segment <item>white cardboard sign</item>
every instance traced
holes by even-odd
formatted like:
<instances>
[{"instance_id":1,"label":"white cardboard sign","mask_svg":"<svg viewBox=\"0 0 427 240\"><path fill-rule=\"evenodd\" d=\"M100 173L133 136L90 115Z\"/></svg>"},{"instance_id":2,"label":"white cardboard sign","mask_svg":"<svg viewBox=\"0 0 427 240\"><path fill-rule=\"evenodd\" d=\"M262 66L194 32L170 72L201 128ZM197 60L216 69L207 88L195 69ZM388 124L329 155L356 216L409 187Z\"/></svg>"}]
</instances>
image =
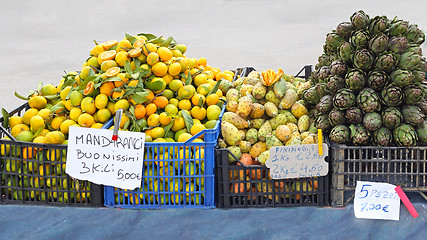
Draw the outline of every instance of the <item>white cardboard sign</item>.
<instances>
[{"instance_id":1,"label":"white cardboard sign","mask_svg":"<svg viewBox=\"0 0 427 240\"><path fill-rule=\"evenodd\" d=\"M328 152L328 145L323 142L323 155L319 155L318 144L295 145L276 147L271 147L269 158L265 164L270 170L270 175L272 179L280 179L303 178L324 176L328 174L329 167L327 162L324 160Z\"/></svg>"},{"instance_id":2,"label":"white cardboard sign","mask_svg":"<svg viewBox=\"0 0 427 240\"><path fill-rule=\"evenodd\" d=\"M86 128L74 127L70 127L69 134L66 169L66 173L72 177L77 179L90 181L94 183L112 186L124 189L132 190L141 186L143 158L144 154L145 134L136 132L124 131L119 131L117 141L112 141L113 130Z\"/></svg>"},{"instance_id":3,"label":"white cardboard sign","mask_svg":"<svg viewBox=\"0 0 427 240\"><path fill-rule=\"evenodd\" d=\"M400 207L400 198L395 190L396 186L387 183L369 182L361 181L357 181L355 192L354 205L354 213L356 218L376 219L393 220L399 221Z\"/></svg>"}]
</instances>

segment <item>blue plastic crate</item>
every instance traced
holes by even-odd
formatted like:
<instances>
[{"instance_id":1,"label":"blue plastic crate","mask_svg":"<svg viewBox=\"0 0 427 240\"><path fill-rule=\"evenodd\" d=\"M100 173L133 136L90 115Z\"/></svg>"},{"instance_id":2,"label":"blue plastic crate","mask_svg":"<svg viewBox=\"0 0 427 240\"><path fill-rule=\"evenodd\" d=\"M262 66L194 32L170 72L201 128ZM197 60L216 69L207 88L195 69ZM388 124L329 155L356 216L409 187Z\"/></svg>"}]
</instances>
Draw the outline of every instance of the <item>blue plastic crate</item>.
<instances>
[{"instance_id":1,"label":"blue plastic crate","mask_svg":"<svg viewBox=\"0 0 427 240\"><path fill-rule=\"evenodd\" d=\"M171 143L159 143L149 142L145 143L142 185L140 189L130 190L126 190L109 186L104 186L104 198L105 206L122 208L141 209L180 208L215 208L215 167L214 160L215 148L220 132L220 123L225 109L224 105L218 121L213 129L205 129L187 141L182 143L175 142ZM112 119L104 125L104 129L109 128L114 124ZM204 142L191 142L202 135L204 136ZM171 157L166 157L168 152Z\"/></svg>"}]
</instances>

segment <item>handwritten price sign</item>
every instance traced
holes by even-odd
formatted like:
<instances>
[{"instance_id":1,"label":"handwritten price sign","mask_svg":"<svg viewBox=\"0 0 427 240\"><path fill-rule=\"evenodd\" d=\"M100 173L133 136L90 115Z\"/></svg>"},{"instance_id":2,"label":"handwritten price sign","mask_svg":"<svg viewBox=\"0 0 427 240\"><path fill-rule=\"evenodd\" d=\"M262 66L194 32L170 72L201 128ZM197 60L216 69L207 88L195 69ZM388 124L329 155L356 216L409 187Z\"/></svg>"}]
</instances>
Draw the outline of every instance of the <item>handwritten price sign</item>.
<instances>
[{"instance_id":1,"label":"handwritten price sign","mask_svg":"<svg viewBox=\"0 0 427 240\"><path fill-rule=\"evenodd\" d=\"M112 141L113 130L72 127L70 127L69 140L67 155L66 169L66 173L77 179L90 181L94 183L112 186L120 188L132 190L141 186L143 157L144 155L145 133L141 133L124 131L120 132L116 141Z\"/></svg>"},{"instance_id":2,"label":"handwritten price sign","mask_svg":"<svg viewBox=\"0 0 427 240\"><path fill-rule=\"evenodd\" d=\"M323 144L323 155L319 155L318 144L308 144L306 145L296 145L276 147L271 147L269 158L265 164L270 170L271 179L277 179L303 178L324 176L328 174L328 163L324 160L328 152L328 148L327 144Z\"/></svg>"},{"instance_id":3,"label":"handwritten price sign","mask_svg":"<svg viewBox=\"0 0 427 240\"><path fill-rule=\"evenodd\" d=\"M394 220L398 221L400 212L400 198L395 190L396 186L386 183L366 182L362 181L358 181L356 186L354 204L354 209L355 217L358 218L377 219Z\"/></svg>"}]
</instances>

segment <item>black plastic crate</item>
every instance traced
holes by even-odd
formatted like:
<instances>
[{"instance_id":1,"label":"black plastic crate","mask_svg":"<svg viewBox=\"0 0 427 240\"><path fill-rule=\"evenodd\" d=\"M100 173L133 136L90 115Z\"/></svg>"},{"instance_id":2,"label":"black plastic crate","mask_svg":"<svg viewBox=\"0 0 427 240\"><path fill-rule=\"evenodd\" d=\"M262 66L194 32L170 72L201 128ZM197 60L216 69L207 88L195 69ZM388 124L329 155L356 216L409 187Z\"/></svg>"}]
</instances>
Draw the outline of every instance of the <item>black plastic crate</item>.
<instances>
[{"instance_id":1,"label":"black plastic crate","mask_svg":"<svg viewBox=\"0 0 427 240\"><path fill-rule=\"evenodd\" d=\"M331 195L331 206L336 207L341 207L354 200L354 193L357 181L367 181L388 183L401 186L405 192L414 193L420 193L427 192L427 147L412 147L408 148L402 147L353 146L331 143L332 172Z\"/></svg>"},{"instance_id":2,"label":"black plastic crate","mask_svg":"<svg viewBox=\"0 0 427 240\"><path fill-rule=\"evenodd\" d=\"M250 208L273 207L319 206L329 206L329 175L320 177L293 179L287 179L275 180L270 178L270 169L263 165L244 165L236 158L238 164L229 165L229 150L216 148L217 183L218 201L217 207L222 208Z\"/></svg>"},{"instance_id":3,"label":"black plastic crate","mask_svg":"<svg viewBox=\"0 0 427 240\"><path fill-rule=\"evenodd\" d=\"M0 171L1 177L0 184L0 204L25 204L42 205L65 206L92 207L101 207L103 204L103 189L101 185L94 184L87 181L81 181L71 178L65 173L67 145L63 145L43 144L3 139L6 136L10 138L9 129L6 129L2 126L4 119L0 117L0 151ZM29 107L27 103L9 113L10 116L15 115L21 116Z\"/></svg>"}]
</instances>

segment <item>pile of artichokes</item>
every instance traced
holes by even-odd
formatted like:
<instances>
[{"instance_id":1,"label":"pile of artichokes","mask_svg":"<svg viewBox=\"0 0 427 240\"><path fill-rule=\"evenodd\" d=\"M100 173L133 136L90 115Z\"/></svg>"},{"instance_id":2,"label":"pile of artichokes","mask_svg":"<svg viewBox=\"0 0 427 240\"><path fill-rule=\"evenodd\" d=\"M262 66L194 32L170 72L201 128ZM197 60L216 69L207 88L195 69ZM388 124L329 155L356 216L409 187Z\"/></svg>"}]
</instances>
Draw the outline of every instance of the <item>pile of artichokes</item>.
<instances>
[{"instance_id":1,"label":"pile of artichokes","mask_svg":"<svg viewBox=\"0 0 427 240\"><path fill-rule=\"evenodd\" d=\"M423 56L420 46L425 40L425 36L418 26L396 18L390 20L385 16L378 16L371 18L362 11L357 11L350 18L350 22L340 23L335 30L327 34L323 53L319 58L311 77L312 87L304 91L304 100L313 106L311 113L315 118L316 125L325 132L329 132L329 136L332 141L341 144L391 146L406 146L427 145L427 81L424 76L427 69L427 62Z\"/></svg>"}]
</instances>

